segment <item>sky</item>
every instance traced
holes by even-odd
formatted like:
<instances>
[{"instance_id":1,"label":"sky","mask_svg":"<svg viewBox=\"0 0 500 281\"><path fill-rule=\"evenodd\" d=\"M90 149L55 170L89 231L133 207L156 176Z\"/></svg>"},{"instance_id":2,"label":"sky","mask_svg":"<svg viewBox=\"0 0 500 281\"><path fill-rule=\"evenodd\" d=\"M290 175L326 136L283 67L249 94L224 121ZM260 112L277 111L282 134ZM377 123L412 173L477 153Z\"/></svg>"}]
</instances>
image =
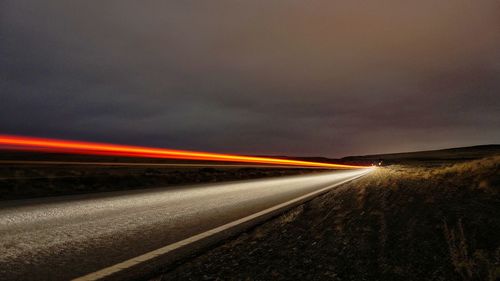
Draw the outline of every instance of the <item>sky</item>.
<instances>
[{"instance_id":1,"label":"sky","mask_svg":"<svg viewBox=\"0 0 500 281\"><path fill-rule=\"evenodd\" d=\"M111 1L19 1L0 1L0 133L244 154L339 157L353 155L422 150L484 144L500 143L500 4L497 0L347 1L260 0Z\"/></svg>"}]
</instances>

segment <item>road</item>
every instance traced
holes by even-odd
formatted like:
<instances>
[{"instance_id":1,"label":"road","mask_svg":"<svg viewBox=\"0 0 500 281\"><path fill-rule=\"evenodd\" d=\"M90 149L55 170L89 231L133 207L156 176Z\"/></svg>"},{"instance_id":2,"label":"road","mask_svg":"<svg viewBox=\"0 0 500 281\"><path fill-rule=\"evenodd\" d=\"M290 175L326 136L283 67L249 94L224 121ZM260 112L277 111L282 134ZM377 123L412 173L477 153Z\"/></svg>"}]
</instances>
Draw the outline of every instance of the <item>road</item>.
<instances>
[{"instance_id":1,"label":"road","mask_svg":"<svg viewBox=\"0 0 500 281\"><path fill-rule=\"evenodd\" d=\"M366 169L335 171L325 173L217 184L149 189L131 191L10 201L0 203L0 280L65 280L79 277L173 243L227 223L234 221L290 200L366 173Z\"/></svg>"}]
</instances>

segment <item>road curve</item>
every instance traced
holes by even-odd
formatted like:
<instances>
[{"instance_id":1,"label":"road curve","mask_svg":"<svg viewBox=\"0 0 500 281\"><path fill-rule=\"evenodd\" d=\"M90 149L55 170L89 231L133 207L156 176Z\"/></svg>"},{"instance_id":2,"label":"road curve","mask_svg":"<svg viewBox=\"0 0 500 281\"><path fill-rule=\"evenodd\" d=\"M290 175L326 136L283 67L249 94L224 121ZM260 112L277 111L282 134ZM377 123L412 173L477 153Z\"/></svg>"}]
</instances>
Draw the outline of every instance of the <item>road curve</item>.
<instances>
[{"instance_id":1,"label":"road curve","mask_svg":"<svg viewBox=\"0 0 500 281\"><path fill-rule=\"evenodd\" d=\"M0 280L65 280L75 278L121 262L263 210L337 183L357 177L368 171L360 169L317 174L204 185L137 190L124 192L113 192L98 194L57 197L40 199L8 201L0 203Z\"/></svg>"}]
</instances>

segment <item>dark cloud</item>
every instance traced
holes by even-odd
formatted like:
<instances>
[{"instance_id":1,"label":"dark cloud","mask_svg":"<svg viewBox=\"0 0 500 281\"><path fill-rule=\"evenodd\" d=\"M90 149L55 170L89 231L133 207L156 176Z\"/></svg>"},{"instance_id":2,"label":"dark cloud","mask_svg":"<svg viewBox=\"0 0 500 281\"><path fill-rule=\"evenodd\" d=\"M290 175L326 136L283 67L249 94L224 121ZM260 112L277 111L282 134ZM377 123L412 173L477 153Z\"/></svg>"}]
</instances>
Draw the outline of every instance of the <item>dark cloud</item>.
<instances>
[{"instance_id":1,"label":"dark cloud","mask_svg":"<svg viewBox=\"0 0 500 281\"><path fill-rule=\"evenodd\" d=\"M35 135L241 153L341 156L345 155L434 148L500 142L500 7L497 1L376 1L217 1L107 1L98 3L57 1L13 1L0 3L0 128L3 133Z\"/></svg>"}]
</instances>

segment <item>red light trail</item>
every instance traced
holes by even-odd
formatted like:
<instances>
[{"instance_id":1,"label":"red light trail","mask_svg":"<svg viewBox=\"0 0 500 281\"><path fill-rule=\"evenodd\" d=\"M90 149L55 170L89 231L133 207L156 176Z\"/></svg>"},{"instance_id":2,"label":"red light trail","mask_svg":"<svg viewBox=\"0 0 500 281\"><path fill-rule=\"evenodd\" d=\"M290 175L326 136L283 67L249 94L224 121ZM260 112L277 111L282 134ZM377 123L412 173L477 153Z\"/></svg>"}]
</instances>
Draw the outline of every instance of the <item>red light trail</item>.
<instances>
[{"instance_id":1,"label":"red light trail","mask_svg":"<svg viewBox=\"0 0 500 281\"><path fill-rule=\"evenodd\" d=\"M246 156L201 152L134 146L88 142L64 140L41 138L6 135L0 135L0 147L11 149L19 149L33 151L68 153L94 155L135 157L192 160L223 161L249 163L300 166L330 168L335 169L369 168L366 166L360 166L326 163L262 157Z\"/></svg>"}]
</instances>

